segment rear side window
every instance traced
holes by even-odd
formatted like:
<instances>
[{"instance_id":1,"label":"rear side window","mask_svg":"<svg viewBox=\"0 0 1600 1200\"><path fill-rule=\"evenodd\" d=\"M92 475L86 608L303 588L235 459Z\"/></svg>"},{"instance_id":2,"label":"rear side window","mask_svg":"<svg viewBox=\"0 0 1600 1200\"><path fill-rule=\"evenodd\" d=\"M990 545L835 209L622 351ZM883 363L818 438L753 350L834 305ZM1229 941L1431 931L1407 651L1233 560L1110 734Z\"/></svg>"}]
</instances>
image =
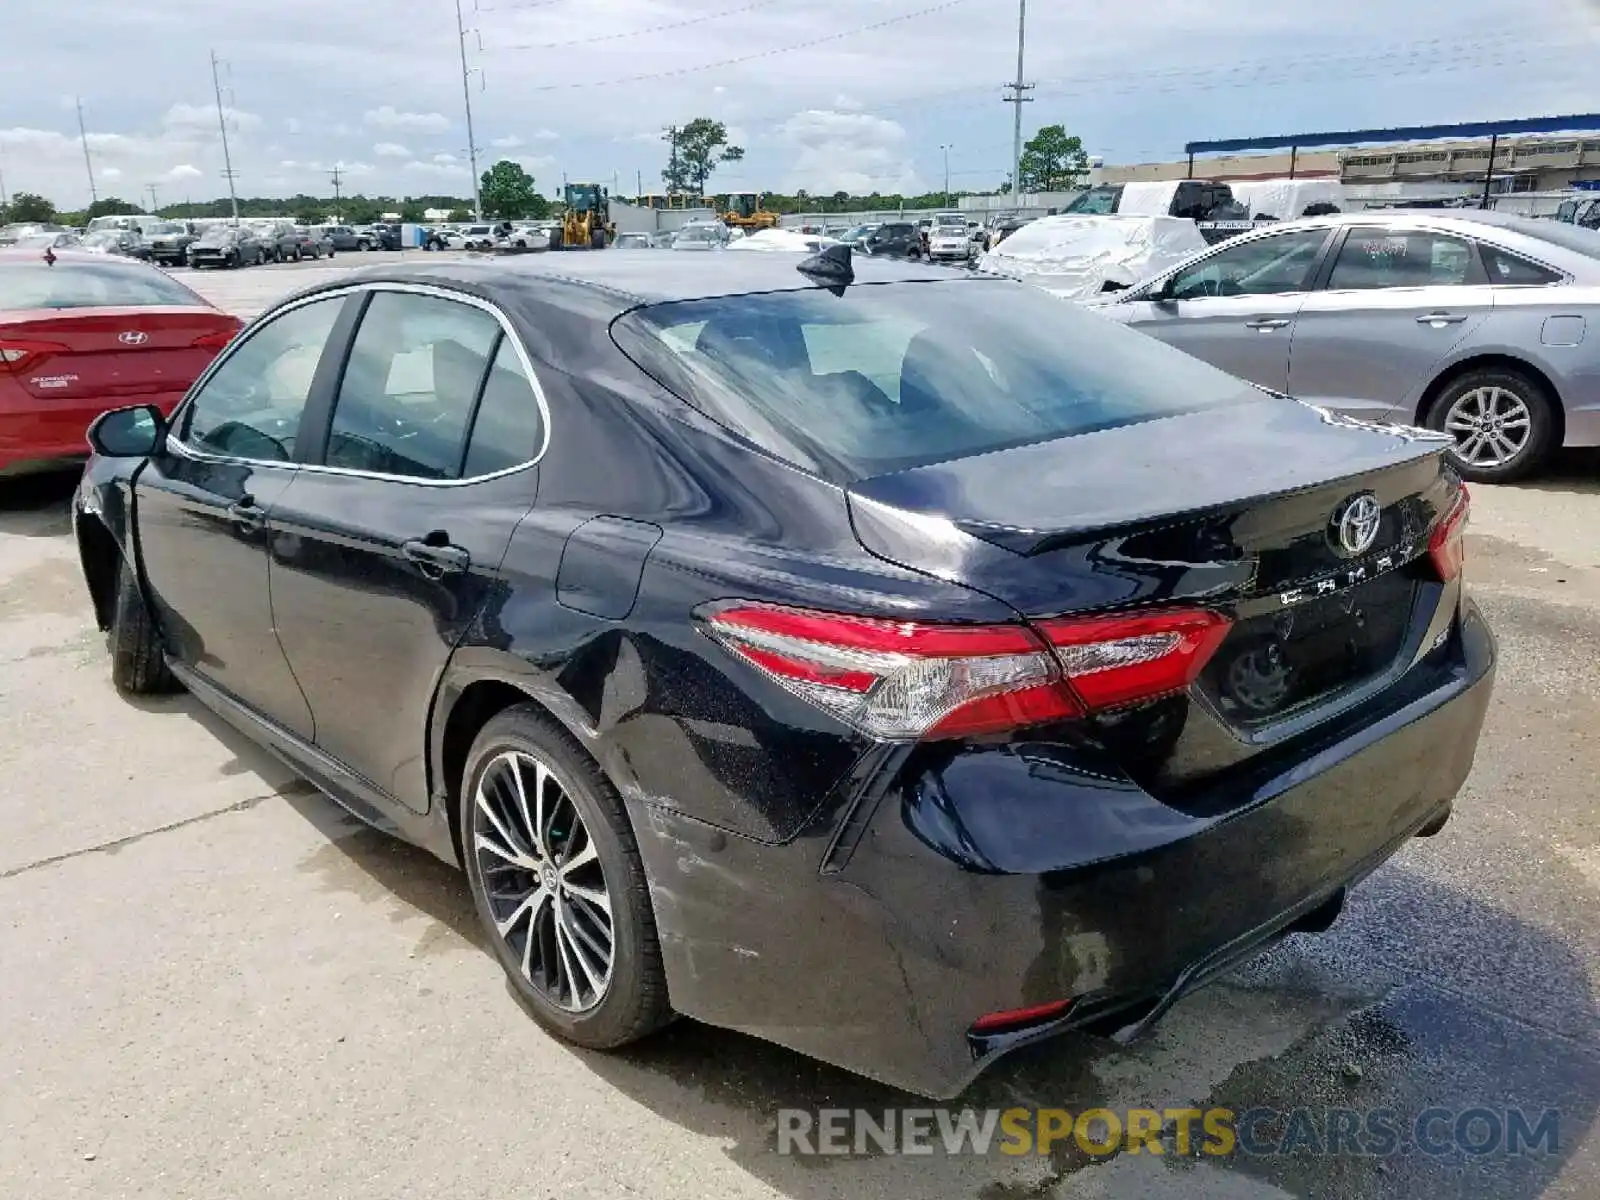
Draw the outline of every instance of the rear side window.
<instances>
[{"instance_id":1,"label":"rear side window","mask_svg":"<svg viewBox=\"0 0 1600 1200\"><path fill-rule=\"evenodd\" d=\"M54 266L31 262L0 264L0 300L8 309L67 309L89 307L204 306L205 302L193 292L155 268L137 264L111 262L91 263L58 260Z\"/></svg>"},{"instance_id":2,"label":"rear side window","mask_svg":"<svg viewBox=\"0 0 1600 1200\"><path fill-rule=\"evenodd\" d=\"M1252 387L1155 340L1033 288L995 279L851 287L841 298L819 289L660 304L633 311L612 326L620 346L669 389L756 445L840 484L947 459L1258 399Z\"/></svg>"},{"instance_id":3,"label":"rear side window","mask_svg":"<svg viewBox=\"0 0 1600 1200\"><path fill-rule=\"evenodd\" d=\"M354 339L334 409L326 458L327 465L391 475L435 480L458 478L466 431L501 330L496 318L479 307L440 297L410 293L379 291L372 297Z\"/></svg>"},{"instance_id":4,"label":"rear side window","mask_svg":"<svg viewBox=\"0 0 1600 1200\"><path fill-rule=\"evenodd\" d=\"M1511 286L1541 286L1559 282L1564 278L1560 273L1495 247L1480 243L1479 250L1491 284Z\"/></svg>"},{"instance_id":5,"label":"rear side window","mask_svg":"<svg viewBox=\"0 0 1600 1200\"><path fill-rule=\"evenodd\" d=\"M1472 247L1460 238L1430 232L1364 228L1355 228L1348 234L1326 286L1328 290L1368 290L1466 284L1472 282Z\"/></svg>"},{"instance_id":6,"label":"rear side window","mask_svg":"<svg viewBox=\"0 0 1600 1200\"><path fill-rule=\"evenodd\" d=\"M462 477L471 478L509 469L532 461L541 450L544 434L542 415L533 385L509 339L502 338L483 389L466 455Z\"/></svg>"}]
</instances>

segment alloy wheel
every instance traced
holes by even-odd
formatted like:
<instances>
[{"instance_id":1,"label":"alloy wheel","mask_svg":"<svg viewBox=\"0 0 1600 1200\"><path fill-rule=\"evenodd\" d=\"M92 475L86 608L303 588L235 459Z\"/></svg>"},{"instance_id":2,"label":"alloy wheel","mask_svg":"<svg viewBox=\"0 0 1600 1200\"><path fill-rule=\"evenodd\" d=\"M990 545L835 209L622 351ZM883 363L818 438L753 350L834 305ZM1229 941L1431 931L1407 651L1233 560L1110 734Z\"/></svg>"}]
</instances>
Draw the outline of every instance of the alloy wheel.
<instances>
[{"instance_id":1,"label":"alloy wheel","mask_svg":"<svg viewBox=\"0 0 1600 1200\"><path fill-rule=\"evenodd\" d=\"M574 1014L592 1009L606 996L616 956L611 899L597 847L567 787L549 765L523 750L508 750L494 757L481 772L474 799L472 840L485 900L496 931L516 959L525 982L552 1004Z\"/></svg>"},{"instance_id":2,"label":"alloy wheel","mask_svg":"<svg viewBox=\"0 0 1600 1200\"><path fill-rule=\"evenodd\" d=\"M1532 433L1532 419L1527 403L1512 390L1497 386L1482 386L1466 391L1452 403L1445 417L1444 428L1456 440L1456 455L1469 466L1487 468L1502 467L1524 452Z\"/></svg>"}]
</instances>

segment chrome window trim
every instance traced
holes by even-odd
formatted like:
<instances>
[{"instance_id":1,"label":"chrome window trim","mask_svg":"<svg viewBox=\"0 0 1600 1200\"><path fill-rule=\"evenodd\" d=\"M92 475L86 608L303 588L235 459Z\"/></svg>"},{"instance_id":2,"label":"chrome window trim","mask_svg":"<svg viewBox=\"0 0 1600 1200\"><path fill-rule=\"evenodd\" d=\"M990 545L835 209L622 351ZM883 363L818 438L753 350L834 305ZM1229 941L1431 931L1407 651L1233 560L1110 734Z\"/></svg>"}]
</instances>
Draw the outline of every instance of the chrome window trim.
<instances>
[{"instance_id":1,"label":"chrome window trim","mask_svg":"<svg viewBox=\"0 0 1600 1200\"><path fill-rule=\"evenodd\" d=\"M491 302L469 294L434 285L381 281L346 285L298 298L261 315L251 326L237 346L249 341L277 317L312 303L362 292L390 291L429 296L470 305L490 314L500 325L505 340L512 345L530 383L540 411L543 435L537 454L529 460L495 472L458 479L434 479L318 464L219 455L193 447L170 432L165 443L182 456L197 461L256 466L287 467L314 473L372 479L429 487L459 487L498 479L535 467L548 451L551 435L550 409L541 383L527 352L505 312ZM228 354L218 359L196 384L189 396L197 397L216 372L238 351L232 346ZM188 398L173 417L175 425L193 404ZM336 410L338 399L337 394L332 401Z\"/></svg>"}]
</instances>

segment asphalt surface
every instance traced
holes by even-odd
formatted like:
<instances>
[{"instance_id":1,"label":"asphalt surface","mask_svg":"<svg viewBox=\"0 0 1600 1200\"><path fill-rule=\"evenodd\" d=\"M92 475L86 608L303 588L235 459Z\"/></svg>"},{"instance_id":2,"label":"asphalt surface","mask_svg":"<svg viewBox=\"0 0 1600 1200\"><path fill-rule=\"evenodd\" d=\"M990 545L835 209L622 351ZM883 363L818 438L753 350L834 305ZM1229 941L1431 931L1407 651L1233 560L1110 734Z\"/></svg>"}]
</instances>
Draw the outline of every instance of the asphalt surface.
<instances>
[{"instance_id":1,"label":"asphalt surface","mask_svg":"<svg viewBox=\"0 0 1600 1200\"><path fill-rule=\"evenodd\" d=\"M1600 768L1600 455L1567 455L1542 483L1476 490L1468 576L1503 645L1499 683L1475 770L1443 834L1413 844L1363 886L1329 934L1299 937L1179 1005L1152 1040L1126 1052L1065 1040L1003 1062L961 1100L966 1107L1392 1109L1403 1129L1428 1108L1557 1111L1556 1137L1531 1154L1424 1153L1089 1157L1067 1143L1050 1155L783 1157L775 1152L778 1109L921 1107L920 1102L746 1038L681 1022L642 1046L612 1057L573 1050L546 1037L522 1015L480 940L461 876L427 856L365 829L185 697L132 703L115 695L81 583L67 517L70 478L0 486L0 1051L0 1196L13 1200L126 1197L589 1198L1021 1200L1026 1197L1594 1197L1600 1194L1600 1011L1594 995L1600 957L1600 826L1593 795ZM243 314L364 256L322 264L206 274L190 282Z\"/></svg>"}]
</instances>

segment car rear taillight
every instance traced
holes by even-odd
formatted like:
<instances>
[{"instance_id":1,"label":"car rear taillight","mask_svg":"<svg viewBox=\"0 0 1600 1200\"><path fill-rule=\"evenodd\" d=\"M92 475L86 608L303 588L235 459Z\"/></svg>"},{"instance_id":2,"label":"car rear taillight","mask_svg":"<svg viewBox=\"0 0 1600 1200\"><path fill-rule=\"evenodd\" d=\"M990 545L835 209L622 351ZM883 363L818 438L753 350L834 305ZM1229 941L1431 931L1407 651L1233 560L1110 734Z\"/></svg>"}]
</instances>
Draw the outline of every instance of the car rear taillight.
<instances>
[{"instance_id":1,"label":"car rear taillight","mask_svg":"<svg viewBox=\"0 0 1600 1200\"><path fill-rule=\"evenodd\" d=\"M32 359L50 354L71 352L69 346L55 342L8 339L0 339L0 370L19 371Z\"/></svg>"},{"instance_id":2,"label":"car rear taillight","mask_svg":"<svg viewBox=\"0 0 1600 1200\"><path fill-rule=\"evenodd\" d=\"M1228 619L1208 610L1179 610L1130 615L1065 618L1040 623L1040 628L1059 658L1072 689L1088 710L1114 708L1183 690L1193 682L1231 628Z\"/></svg>"},{"instance_id":3,"label":"car rear taillight","mask_svg":"<svg viewBox=\"0 0 1600 1200\"><path fill-rule=\"evenodd\" d=\"M1464 561L1464 531L1470 511L1470 498L1466 486L1461 486L1450 506L1434 528L1429 540L1429 554L1441 579L1447 583L1460 575Z\"/></svg>"},{"instance_id":4,"label":"car rear taillight","mask_svg":"<svg viewBox=\"0 0 1600 1200\"><path fill-rule=\"evenodd\" d=\"M1007 731L1152 698L1188 686L1227 631L1226 619L1194 610L1132 617L1048 621L1037 630L1024 625L965 626L876 619L759 604L736 604L707 616L707 631L722 645L790 691L865 734L886 740L956 737Z\"/></svg>"},{"instance_id":5,"label":"car rear taillight","mask_svg":"<svg viewBox=\"0 0 1600 1200\"><path fill-rule=\"evenodd\" d=\"M237 332L240 325L232 328L223 328L197 337L192 343L192 347L220 350L228 345Z\"/></svg>"}]
</instances>

